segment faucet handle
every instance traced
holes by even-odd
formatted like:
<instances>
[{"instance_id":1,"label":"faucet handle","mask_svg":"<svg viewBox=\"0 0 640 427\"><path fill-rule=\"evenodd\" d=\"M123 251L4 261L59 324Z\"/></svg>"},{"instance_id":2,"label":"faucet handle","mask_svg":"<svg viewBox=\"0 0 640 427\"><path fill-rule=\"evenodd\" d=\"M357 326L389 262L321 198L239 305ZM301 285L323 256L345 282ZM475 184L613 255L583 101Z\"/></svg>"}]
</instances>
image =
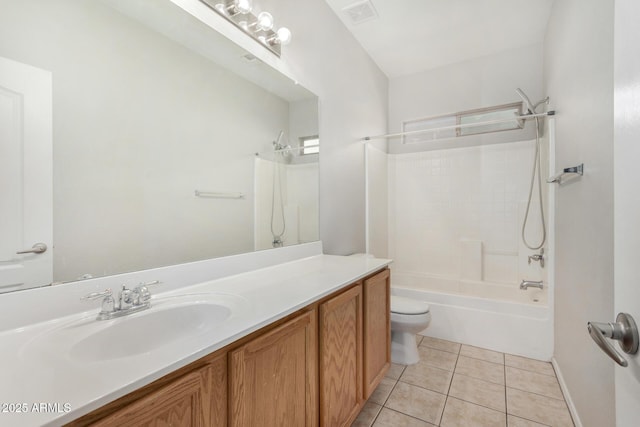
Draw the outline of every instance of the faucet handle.
<instances>
[{"instance_id":1,"label":"faucet handle","mask_svg":"<svg viewBox=\"0 0 640 427\"><path fill-rule=\"evenodd\" d=\"M158 280L153 280L155 281L146 282L142 282L138 284L139 289L140 288L143 287L147 287L161 284L162 282Z\"/></svg>"},{"instance_id":2,"label":"faucet handle","mask_svg":"<svg viewBox=\"0 0 640 427\"><path fill-rule=\"evenodd\" d=\"M109 288L104 291L91 293L82 297L81 296L81 300L87 301L88 300L93 300L98 299L104 297L102 302L101 311L99 316L106 313L111 313L115 311L115 301L112 295L112 290Z\"/></svg>"},{"instance_id":3,"label":"faucet handle","mask_svg":"<svg viewBox=\"0 0 640 427\"><path fill-rule=\"evenodd\" d=\"M103 297L108 297L112 296L112 290L109 288L104 291L100 292L94 292L86 295L80 298L82 300L92 300L97 299Z\"/></svg>"},{"instance_id":4,"label":"faucet handle","mask_svg":"<svg viewBox=\"0 0 640 427\"><path fill-rule=\"evenodd\" d=\"M136 292L138 301L135 303L140 304L147 303L151 298L151 294L148 287L156 285L163 283L159 280L155 280L150 282L141 282L133 291Z\"/></svg>"}]
</instances>

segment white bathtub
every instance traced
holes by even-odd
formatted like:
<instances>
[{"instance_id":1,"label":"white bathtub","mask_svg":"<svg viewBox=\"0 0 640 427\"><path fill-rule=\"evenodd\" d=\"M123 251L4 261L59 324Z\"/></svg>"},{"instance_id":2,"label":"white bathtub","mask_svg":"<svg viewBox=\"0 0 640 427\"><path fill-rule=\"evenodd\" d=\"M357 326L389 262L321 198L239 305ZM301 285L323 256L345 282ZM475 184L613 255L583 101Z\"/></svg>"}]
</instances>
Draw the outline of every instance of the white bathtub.
<instances>
[{"instance_id":1,"label":"white bathtub","mask_svg":"<svg viewBox=\"0 0 640 427\"><path fill-rule=\"evenodd\" d=\"M519 289L519 284L515 283L511 285L415 276L393 272L392 277L392 294L429 302L432 318L430 325L420 334L542 360L550 361L553 351L553 331L552 314L548 303L547 290L531 289L524 291Z\"/></svg>"}]
</instances>

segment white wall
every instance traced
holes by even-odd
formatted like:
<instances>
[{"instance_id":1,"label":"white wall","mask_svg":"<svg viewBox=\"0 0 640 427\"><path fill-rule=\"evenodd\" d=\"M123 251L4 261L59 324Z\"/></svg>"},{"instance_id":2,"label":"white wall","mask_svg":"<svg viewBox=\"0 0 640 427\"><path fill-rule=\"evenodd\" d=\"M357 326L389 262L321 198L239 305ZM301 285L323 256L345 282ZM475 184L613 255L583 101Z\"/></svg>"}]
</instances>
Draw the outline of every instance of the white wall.
<instances>
[{"instance_id":1,"label":"white wall","mask_svg":"<svg viewBox=\"0 0 640 427\"><path fill-rule=\"evenodd\" d=\"M388 213L389 209L388 192L388 163L386 150L382 150L372 143L368 143L366 148L367 164L367 245L366 252L380 258L388 258Z\"/></svg>"},{"instance_id":2,"label":"white wall","mask_svg":"<svg viewBox=\"0 0 640 427\"><path fill-rule=\"evenodd\" d=\"M391 79L389 83L389 132L399 132L403 121L443 115L485 107L521 101L514 89L520 87L527 93L533 102L543 98L542 81L542 45L538 44L514 50L505 51L500 53L414 74ZM489 134L485 137L465 137L456 142L457 146L469 144L469 140L480 143L489 142L516 141L533 138L534 134L529 131L524 139L521 131L507 132ZM389 139L389 152L394 153L443 148L452 145L449 140L440 143L412 144L402 145L399 139ZM528 129L533 129L529 124Z\"/></svg>"},{"instance_id":3,"label":"white wall","mask_svg":"<svg viewBox=\"0 0 640 427\"><path fill-rule=\"evenodd\" d=\"M31 0L12 4L0 14L0 54L52 71L54 80L54 239L55 247L54 280L71 280L83 274L104 275L249 251L253 250L253 152L258 151L289 125L289 106L286 101L238 77L166 38L145 28L98 2L60 1L52 2ZM231 191L248 193L245 200L198 199L193 196L196 189L203 191Z\"/></svg>"},{"instance_id":4,"label":"white wall","mask_svg":"<svg viewBox=\"0 0 640 427\"><path fill-rule=\"evenodd\" d=\"M637 161L640 156L640 146L637 141L640 130L640 48L637 42L640 38L640 28L637 24L637 18L640 14L640 3L635 0L617 0L615 6L614 89L614 118L615 128L614 161L615 167L614 174L615 192L614 196L615 286L615 313L623 312L630 314L637 322L640 318L640 288L638 284L639 273L637 255L640 251L640 229L637 222L640 217L640 200L637 184ZM630 427L636 425L640 416L640 353L633 355L623 354L630 365L626 368L615 366L616 420L619 427Z\"/></svg>"},{"instance_id":5,"label":"white wall","mask_svg":"<svg viewBox=\"0 0 640 427\"><path fill-rule=\"evenodd\" d=\"M556 166L560 168L585 163L585 175L572 183L556 188L555 319L555 357L583 426L614 426L614 364L592 341L586 330L587 321L610 321L614 318L613 307L613 66L613 0L555 0L545 40L545 88L558 112L556 123Z\"/></svg>"}]
</instances>

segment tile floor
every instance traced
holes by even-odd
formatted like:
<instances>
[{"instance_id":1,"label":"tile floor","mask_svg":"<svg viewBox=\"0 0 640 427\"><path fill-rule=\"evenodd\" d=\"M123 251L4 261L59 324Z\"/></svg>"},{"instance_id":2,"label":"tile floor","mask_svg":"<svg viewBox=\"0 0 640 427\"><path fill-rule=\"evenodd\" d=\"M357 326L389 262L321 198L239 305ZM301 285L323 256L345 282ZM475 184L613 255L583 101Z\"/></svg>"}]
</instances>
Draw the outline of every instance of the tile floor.
<instances>
[{"instance_id":1,"label":"tile floor","mask_svg":"<svg viewBox=\"0 0 640 427\"><path fill-rule=\"evenodd\" d=\"M367 402L352 427L455 427L500 427L574 426L551 364L534 360L433 338L419 336L419 351L422 359L418 364L410 366L392 364L389 372Z\"/></svg>"}]
</instances>

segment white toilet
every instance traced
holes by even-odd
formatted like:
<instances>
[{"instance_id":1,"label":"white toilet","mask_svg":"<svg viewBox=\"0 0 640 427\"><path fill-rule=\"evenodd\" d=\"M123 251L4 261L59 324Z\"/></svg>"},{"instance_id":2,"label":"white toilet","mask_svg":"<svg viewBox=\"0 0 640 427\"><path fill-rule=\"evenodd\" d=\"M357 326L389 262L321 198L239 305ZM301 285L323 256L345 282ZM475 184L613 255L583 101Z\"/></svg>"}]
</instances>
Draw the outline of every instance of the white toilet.
<instances>
[{"instance_id":1,"label":"white toilet","mask_svg":"<svg viewBox=\"0 0 640 427\"><path fill-rule=\"evenodd\" d=\"M393 363L408 365L414 364L419 361L419 357L416 339L416 334L427 327L431 319L431 315L429 309L429 305L425 302L392 295L390 304L391 308L391 359Z\"/></svg>"}]
</instances>

